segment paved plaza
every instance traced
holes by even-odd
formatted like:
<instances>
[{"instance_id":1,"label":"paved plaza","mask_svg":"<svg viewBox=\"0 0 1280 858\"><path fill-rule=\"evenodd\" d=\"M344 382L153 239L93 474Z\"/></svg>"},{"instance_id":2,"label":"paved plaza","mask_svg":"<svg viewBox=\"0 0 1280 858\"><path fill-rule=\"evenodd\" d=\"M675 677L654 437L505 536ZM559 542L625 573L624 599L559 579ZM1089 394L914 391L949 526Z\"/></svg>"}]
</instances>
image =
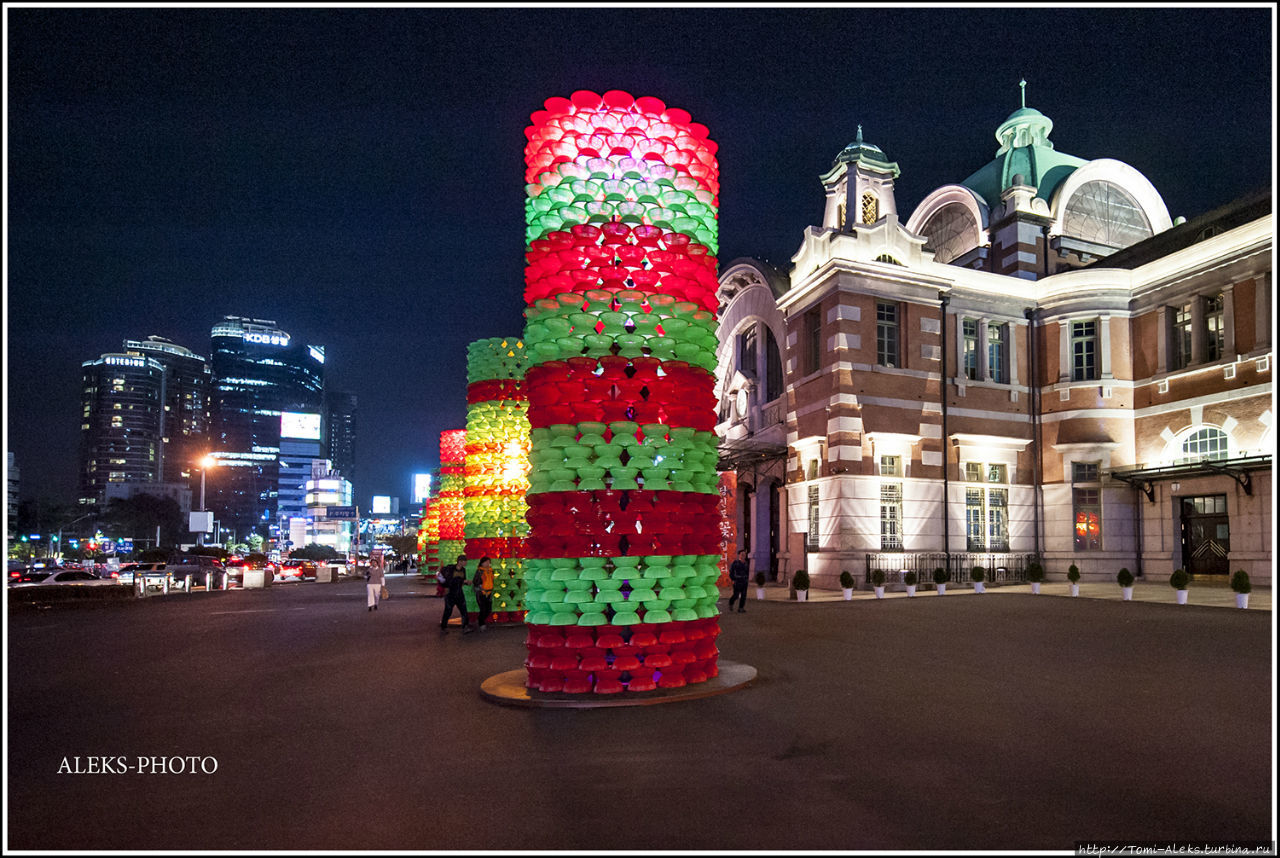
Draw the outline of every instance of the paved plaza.
<instances>
[{"instance_id":1,"label":"paved plaza","mask_svg":"<svg viewBox=\"0 0 1280 858\"><path fill-rule=\"evenodd\" d=\"M8 849L110 850L1070 850L1078 840L1272 839L1272 619L1269 590L1256 589L1249 611L1211 606L1201 590L1178 607L1167 584L1129 604L1110 597L1031 596L1026 587L876 599L815 590L810 603L790 602L780 586L722 620L722 657L757 668L755 684L730 694L670 704L595 710L510 708L483 701L480 682L522 663L524 630L497 627L472 635L439 631L434 585L392 576L393 598L373 614L365 610L363 581L277 585L266 590L184 594L99 606L11 607L8 628ZM213 773L138 773L139 757L216 759ZM129 772L80 774L92 758L112 757Z\"/></svg>"}]
</instances>

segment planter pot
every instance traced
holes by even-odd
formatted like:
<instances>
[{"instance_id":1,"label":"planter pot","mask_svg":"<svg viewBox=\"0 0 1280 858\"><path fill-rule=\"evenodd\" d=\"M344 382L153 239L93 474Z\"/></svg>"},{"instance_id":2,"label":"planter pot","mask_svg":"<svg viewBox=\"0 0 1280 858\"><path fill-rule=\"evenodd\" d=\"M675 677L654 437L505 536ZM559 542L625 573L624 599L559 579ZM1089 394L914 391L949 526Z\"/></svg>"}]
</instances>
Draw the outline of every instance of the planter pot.
<instances>
[{"instance_id":1,"label":"planter pot","mask_svg":"<svg viewBox=\"0 0 1280 858\"><path fill-rule=\"evenodd\" d=\"M1188 590L1184 589L1175 590L1176 594L1176 604L1183 605L1187 604Z\"/></svg>"},{"instance_id":2,"label":"planter pot","mask_svg":"<svg viewBox=\"0 0 1280 858\"><path fill-rule=\"evenodd\" d=\"M985 586L984 582L974 582L974 590L975 594L981 594L985 592Z\"/></svg>"},{"instance_id":3,"label":"planter pot","mask_svg":"<svg viewBox=\"0 0 1280 858\"><path fill-rule=\"evenodd\" d=\"M884 597L885 587L883 586L878 586L874 588L876 598L881 599Z\"/></svg>"},{"instance_id":4,"label":"planter pot","mask_svg":"<svg viewBox=\"0 0 1280 858\"><path fill-rule=\"evenodd\" d=\"M946 584L945 583L936 585L938 595L943 595L946 591Z\"/></svg>"},{"instance_id":5,"label":"planter pot","mask_svg":"<svg viewBox=\"0 0 1280 858\"><path fill-rule=\"evenodd\" d=\"M1249 593L1236 593L1235 597L1237 607L1241 609L1248 609Z\"/></svg>"},{"instance_id":6,"label":"planter pot","mask_svg":"<svg viewBox=\"0 0 1280 858\"><path fill-rule=\"evenodd\" d=\"M1070 586L1070 595L1073 597L1077 597L1079 594L1079 585L1073 582Z\"/></svg>"},{"instance_id":7,"label":"planter pot","mask_svg":"<svg viewBox=\"0 0 1280 858\"><path fill-rule=\"evenodd\" d=\"M1129 587L1122 587L1122 595L1124 601L1132 601L1133 591L1134 588L1131 586Z\"/></svg>"},{"instance_id":8,"label":"planter pot","mask_svg":"<svg viewBox=\"0 0 1280 858\"><path fill-rule=\"evenodd\" d=\"M853 590L852 588L842 588L843 600L851 600L852 596Z\"/></svg>"},{"instance_id":9,"label":"planter pot","mask_svg":"<svg viewBox=\"0 0 1280 858\"><path fill-rule=\"evenodd\" d=\"M802 602L807 601L807 590L803 590L797 589L795 592L797 601Z\"/></svg>"},{"instance_id":10,"label":"planter pot","mask_svg":"<svg viewBox=\"0 0 1280 858\"><path fill-rule=\"evenodd\" d=\"M765 600L765 587L756 587L756 598L759 600Z\"/></svg>"},{"instance_id":11,"label":"planter pot","mask_svg":"<svg viewBox=\"0 0 1280 858\"><path fill-rule=\"evenodd\" d=\"M907 597L914 597L916 593L916 585L906 585Z\"/></svg>"},{"instance_id":12,"label":"planter pot","mask_svg":"<svg viewBox=\"0 0 1280 858\"><path fill-rule=\"evenodd\" d=\"M1032 593L1037 595L1040 594L1040 582L1032 582L1031 587Z\"/></svg>"}]
</instances>

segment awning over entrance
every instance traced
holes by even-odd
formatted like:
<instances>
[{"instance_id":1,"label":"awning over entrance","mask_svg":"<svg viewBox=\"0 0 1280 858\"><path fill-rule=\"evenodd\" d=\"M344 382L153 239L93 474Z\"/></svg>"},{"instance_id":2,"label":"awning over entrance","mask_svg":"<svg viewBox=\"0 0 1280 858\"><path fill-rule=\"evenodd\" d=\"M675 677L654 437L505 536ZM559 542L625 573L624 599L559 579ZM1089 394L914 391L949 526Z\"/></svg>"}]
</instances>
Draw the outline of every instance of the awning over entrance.
<instances>
[{"instance_id":1,"label":"awning over entrance","mask_svg":"<svg viewBox=\"0 0 1280 858\"><path fill-rule=\"evenodd\" d=\"M1246 494L1252 496L1252 480L1249 472L1260 470L1270 470L1273 456L1263 455L1220 460L1203 460L1196 462L1153 468L1146 468L1109 471L1110 476L1142 490L1150 502L1155 502L1154 484L1160 481L1216 474L1225 474L1237 482L1244 490Z\"/></svg>"}]
</instances>

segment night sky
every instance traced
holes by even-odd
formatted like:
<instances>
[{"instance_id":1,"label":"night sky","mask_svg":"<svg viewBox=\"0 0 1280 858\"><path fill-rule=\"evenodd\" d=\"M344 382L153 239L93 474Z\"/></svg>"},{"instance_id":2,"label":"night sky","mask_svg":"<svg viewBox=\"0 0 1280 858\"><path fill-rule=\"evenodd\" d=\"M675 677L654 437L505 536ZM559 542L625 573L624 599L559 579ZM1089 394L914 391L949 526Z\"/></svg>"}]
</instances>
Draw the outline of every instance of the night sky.
<instances>
[{"instance_id":1,"label":"night sky","mask_svg":"<svg viewBox=\"0 0 1280 858\"><path fill-rule=\"evenodd\" d=\"M903 222L930 189L966 178L996 154L995 128L1019 105L1018 79L1027 78L1027 104L1052 118L1055 148L1086 159L1112 157L1138 168L1162 193L1172 216L1195 216L1272 182L1274 106L1272 8L1116 8L531 9L214 8L191 9L6 8L8 87L7 449L17 454L22 498L75 499L81 362L155 333L208 356L210 327L224 314L272 319L297 339L326 346L330 384L360 396L356 497L363 507L374 493L410 497L412 473L438 467L438 432L465 425L465 354L468 341L522 332L524 223L523 130L546 98L585 89L657 96L708 127L720 148L720 261L754 255L787 270L805 229L823 214L821 175L862 124L865 137L900 165L896 199Z\"/></svg>"}]
</instances>

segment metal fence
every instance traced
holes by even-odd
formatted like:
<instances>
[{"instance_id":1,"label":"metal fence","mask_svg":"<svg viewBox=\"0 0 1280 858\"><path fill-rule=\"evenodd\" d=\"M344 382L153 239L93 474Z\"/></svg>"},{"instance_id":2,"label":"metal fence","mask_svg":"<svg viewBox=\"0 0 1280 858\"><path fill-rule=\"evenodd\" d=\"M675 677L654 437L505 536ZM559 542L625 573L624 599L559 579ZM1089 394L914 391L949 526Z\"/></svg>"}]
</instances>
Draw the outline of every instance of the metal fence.
<instances>
[{"instance_id":1,"label":"metal fence","mask_svg":"<svg viewBox=\"0 0 1280 858\"><path fill-rule=\"evenodd\" d=\"M903 585L902 574L906 571L916 572L918 586L922 588L933 587L933 571L937 568L947 569L950 573L949 584L971 584L971 569L978 565L985 569L985 582L989 584L1026 583L1026 567L1037 558L1035 554L957 552L949 555L939 552L906 553L891 552L866 554L863 587L871 587L871 572L878 570L884 573L886 586Z\"/></svg>"}]
</instances>

